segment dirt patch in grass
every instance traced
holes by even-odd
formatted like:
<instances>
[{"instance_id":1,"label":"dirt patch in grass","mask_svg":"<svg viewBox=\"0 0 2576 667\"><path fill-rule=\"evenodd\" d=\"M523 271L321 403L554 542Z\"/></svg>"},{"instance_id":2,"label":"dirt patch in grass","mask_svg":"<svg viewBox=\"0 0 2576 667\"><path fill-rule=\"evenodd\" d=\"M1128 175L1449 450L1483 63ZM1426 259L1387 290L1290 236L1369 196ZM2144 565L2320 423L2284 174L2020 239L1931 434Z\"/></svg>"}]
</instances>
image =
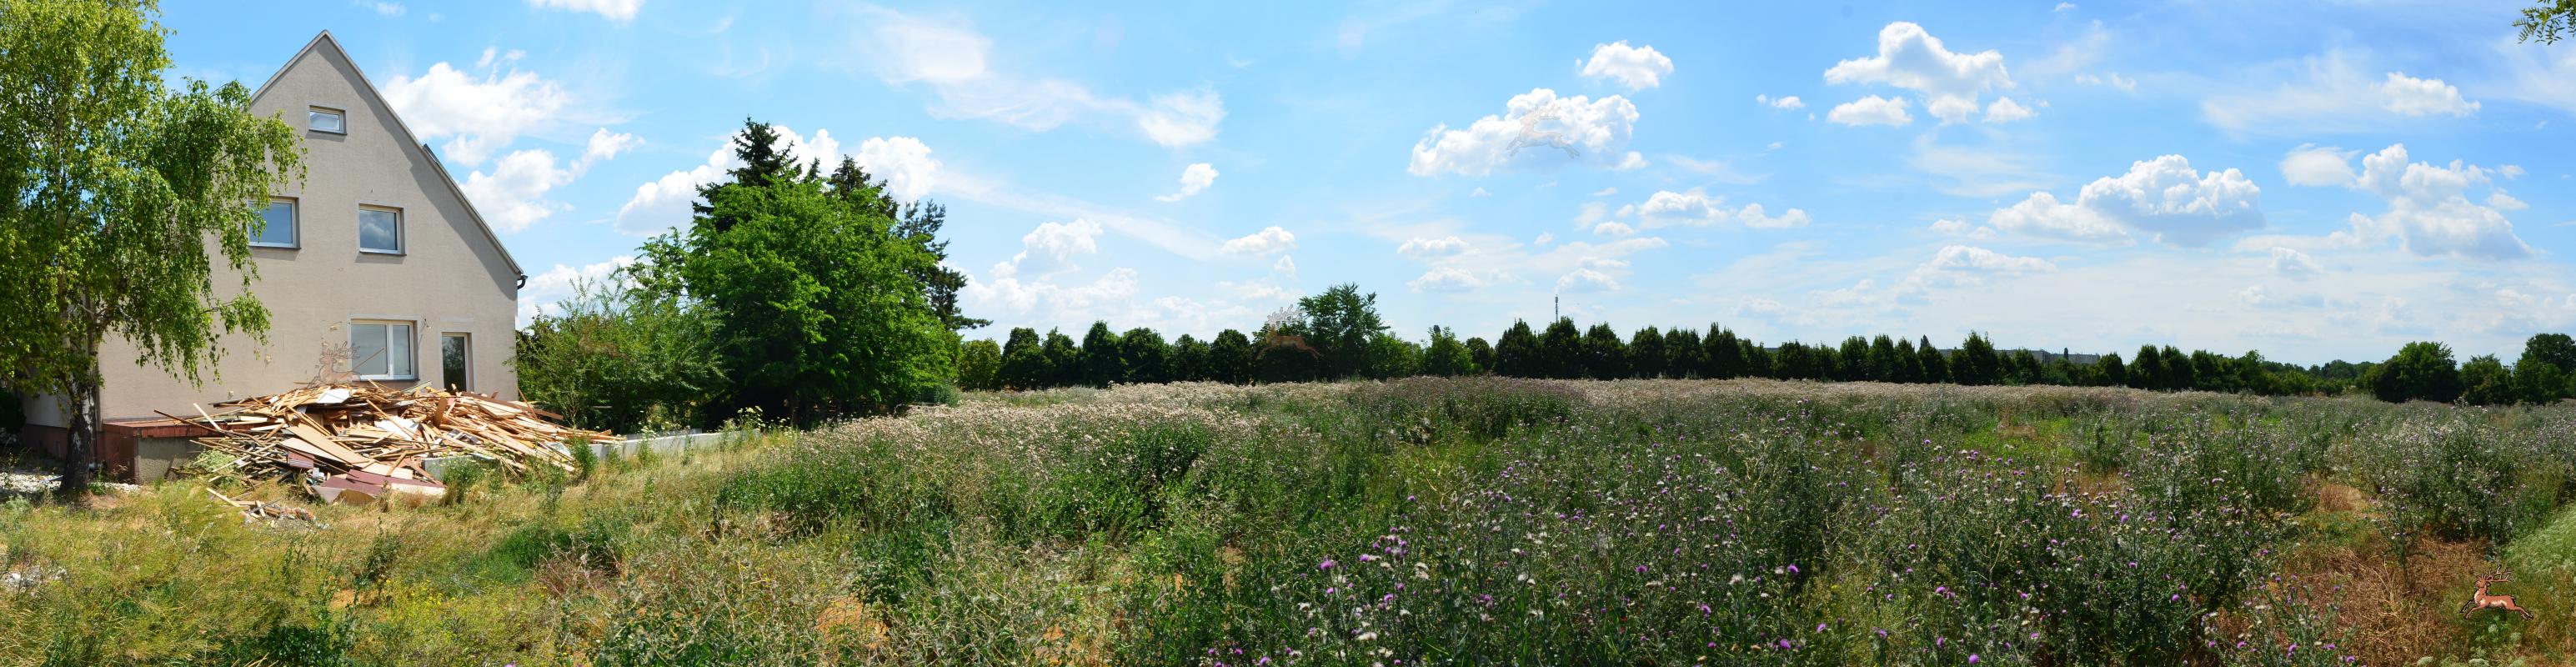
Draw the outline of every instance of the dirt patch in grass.
<instances>
[{"instance_id":1,"label":"dirt patch in grass","mask_svg":"<svg viewBox=\"0 0 2576 667\"><path fill-rule=\"evenodd\" d=\"M2368 498L2360 489L2344 484L2328 481L2317 480L2310 483L2318 498L2316 509L2322 512L2346 512L2366 510L2371 504Z\"/></svg>"},{"instance_id":2,"label":"dirt patch in grass","mask_svg":"<svg viewBox=\"0 0 2576 667\"><path fill-rule=\"evenodd\" d=\"M2492 570L2481 543L2423 540L2408 567L2402 570L2390 556L2385 540L2374 539L2351 545L2313 549L2291 556L2283 565L2285 573L2329 591L2339 610L2338 623L2352 630L2352 653L2367 665L2406 665L2460 646L2466 637L2454 603L2465 600L2476 576Z\"/></svg>"}]
</instances>

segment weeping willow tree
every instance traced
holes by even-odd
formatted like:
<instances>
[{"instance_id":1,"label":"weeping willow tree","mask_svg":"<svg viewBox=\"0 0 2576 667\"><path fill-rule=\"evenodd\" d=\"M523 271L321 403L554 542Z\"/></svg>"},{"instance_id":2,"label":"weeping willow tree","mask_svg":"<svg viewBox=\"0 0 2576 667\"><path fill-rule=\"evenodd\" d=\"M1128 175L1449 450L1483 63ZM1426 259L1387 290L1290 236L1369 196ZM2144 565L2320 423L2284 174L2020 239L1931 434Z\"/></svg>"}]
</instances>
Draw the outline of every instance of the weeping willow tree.
<instances>
[{"instance_id":1,"label":"weeping willow tree","mask_svg":"<svg viewBox=\"0 0 2576 667\"><path fill-rule=\"evenodd\" d=\"M193 79L173 88L161 75L170 65L156 3L146 0L0 0L0 314L0 369L18 389L61 396L68 435L61 490L68 500L81 498L91 481L90 458L99 433L100 346L114 335L141 353L137 363L161 368L186 381L199 382L221 357L220 337L233 332L263 335L268 311L245 289L256 278L249 245L271 193L302 178L302 145L296 132L282 120L252 115L249 91L236 82L216 87ZM223 297L214 290L217 261L245 287Z\"/></svg>"}]
</instances>

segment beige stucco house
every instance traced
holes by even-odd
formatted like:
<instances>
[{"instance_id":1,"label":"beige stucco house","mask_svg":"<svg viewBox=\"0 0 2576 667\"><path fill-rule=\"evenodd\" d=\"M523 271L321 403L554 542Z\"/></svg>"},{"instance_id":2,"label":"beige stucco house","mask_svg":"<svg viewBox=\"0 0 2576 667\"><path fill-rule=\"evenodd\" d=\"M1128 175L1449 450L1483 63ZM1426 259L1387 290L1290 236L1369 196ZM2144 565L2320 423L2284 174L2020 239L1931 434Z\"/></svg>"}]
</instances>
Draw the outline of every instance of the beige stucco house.
<instances>
[{"instance_id":1,"label":"beige stucco house","mask_svg":"<svg viewBox=\"0 0 2576 667\"><path fill-rule=\"evenodd\" d=\"M299 188L275 193L253 250L258 278L250 289L271 314L264 344L243 336L227 337L223 359L199 386L157 368L137 366L135 349L113 336L101 350L104 379L100 412L111 433L98 444L98 459L111 475L132 473L143 440L186 433L135 429L162 413L194 414L193 405L285 391L318 379L372 381L394 386L433 384L517 399L518 387L511 363L518 292L525 275L428 148L411 131L327 31L296 53L252 98L254 114L282 118L305 136L307 173ZM29 399L27 439L60 454L64 421L55 398ZM238 280L217 264L217 290L237 289Z\"/></svg>"}]
</instances>

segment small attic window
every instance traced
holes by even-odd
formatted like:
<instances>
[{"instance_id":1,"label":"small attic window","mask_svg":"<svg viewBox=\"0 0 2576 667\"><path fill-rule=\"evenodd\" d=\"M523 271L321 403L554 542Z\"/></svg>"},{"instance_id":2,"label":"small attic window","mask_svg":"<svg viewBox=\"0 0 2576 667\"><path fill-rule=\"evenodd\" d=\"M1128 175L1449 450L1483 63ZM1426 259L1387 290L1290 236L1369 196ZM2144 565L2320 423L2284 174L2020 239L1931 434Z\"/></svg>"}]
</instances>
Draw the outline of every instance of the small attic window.
<instances>
[{"instance_id":1,"label":"small attic window","mask_svg":"<svg viewBox=\"0 0 2576 667\"><path fill-rule=\"evenodd\" d=\"M344 113L340 110L316 106L309 109L309 126L311 130L339 134L346 134L346 129Z\"/></svg>"}]
</instances>

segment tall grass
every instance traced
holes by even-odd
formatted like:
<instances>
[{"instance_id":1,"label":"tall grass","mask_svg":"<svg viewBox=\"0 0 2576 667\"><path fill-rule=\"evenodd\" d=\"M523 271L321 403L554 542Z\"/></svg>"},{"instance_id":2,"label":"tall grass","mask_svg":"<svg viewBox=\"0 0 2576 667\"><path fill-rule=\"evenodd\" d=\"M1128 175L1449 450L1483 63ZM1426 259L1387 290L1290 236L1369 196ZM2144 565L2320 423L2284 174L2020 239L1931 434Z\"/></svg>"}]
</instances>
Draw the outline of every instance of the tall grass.
<instances>
[{"instance_id":1,"label":"tall grass","mask_svg":"<svg viewBox=\"0 0 2576 667\"><path fill-rule=\"evenodd\" d=\"M2414 554L2494 551L2542 605L2574 568L2559 551L2576 531L2561 504L2575 460L2569 407L2487 410L2115 390L1722 381L1556 382L1483 378L1254 387L1185 385L990 395L727 450L596 465L583 479L487 483L457 504L322 509L328 529L247 526L185 483L156 488L93 511L18 505L0 512L0 571L33 574L0 593L0 662L76 664L1275 664L2348 665L2372 639L2346 603L2455 610L2458 585L2406 588L2392 600L2357 600L2299 568L2327 549L2346 562L2444 582L2473 574ZM2440 657L2564 659L2575 646L2557 620L2485 617L2413 627ZM2361 490L2358 507L2320 503L2330 487Z\"/></svg>"}]
</instances>

